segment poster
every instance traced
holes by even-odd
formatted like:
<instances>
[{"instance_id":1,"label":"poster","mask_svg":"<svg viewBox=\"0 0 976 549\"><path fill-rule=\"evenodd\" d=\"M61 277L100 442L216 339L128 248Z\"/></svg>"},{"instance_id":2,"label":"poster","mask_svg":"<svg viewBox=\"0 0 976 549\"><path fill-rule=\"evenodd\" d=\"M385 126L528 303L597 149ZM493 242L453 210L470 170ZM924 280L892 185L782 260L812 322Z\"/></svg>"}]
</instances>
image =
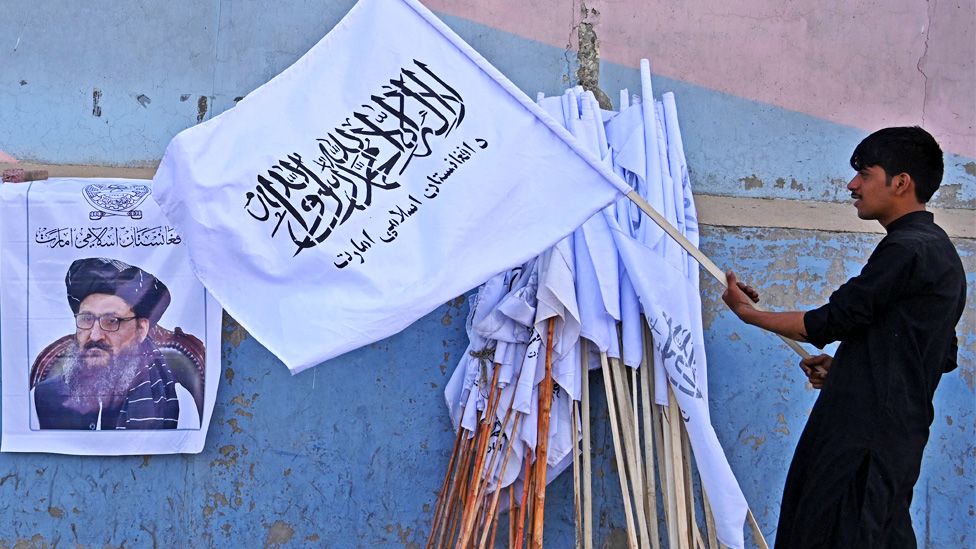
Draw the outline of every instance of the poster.
<instances>
[{"instance_id":1,"label":"poster","mask_svg":"<svg viewBox=\"0 0 976 549\"><path fill-rule=\"evenodd\" d=\"M2 363L2 432L0 451L104 455L198 453L203 449L220 375L220 307L193 275L182 239L150 197L152 186L150 181L114 179L54 179L46 181L0 185L0 359Z\"/></svg>"}]
</instances>

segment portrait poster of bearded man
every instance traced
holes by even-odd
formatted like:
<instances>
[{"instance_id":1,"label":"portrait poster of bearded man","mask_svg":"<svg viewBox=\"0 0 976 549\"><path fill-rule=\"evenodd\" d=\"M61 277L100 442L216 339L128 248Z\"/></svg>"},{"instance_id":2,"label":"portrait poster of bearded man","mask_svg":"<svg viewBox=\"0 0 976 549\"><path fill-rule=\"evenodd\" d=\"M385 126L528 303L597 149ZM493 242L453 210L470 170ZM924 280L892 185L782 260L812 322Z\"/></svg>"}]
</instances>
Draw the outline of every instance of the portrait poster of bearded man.
<instances>
[{"instance_id":1,"label":"portrait poster of bearded man","mask_svg":"<svg viewBox=\"0 0 976 549\"><path fill-rule=\"evenodd\" d=\"M182 237L151 198L153 187L147 180L108 178L54 178L41 182L0 186L0 452L41 452L80 455L141 455L201 452L204 447L221 377L221 307L196 278Z\"/></svg>"},{"instance_id":2,"label":"portrait poster of bearded man","mask_svg":"<svg viewBox=\"0 0 976 549\"><path fill-rule=\"evenodd\" d=\"M110 258L87 258L73 261L65 277L67 303L74 317L76 329L53 372L38 372L45 378L34 387L33 400L38 426L42 429L174 429L180 426L194 428L192 396L179 382L150 334L171 302L170 291L162 281L143 269ZM35 362L35 373L50 352L46 348Z\"/></svg>"}]
</instances>

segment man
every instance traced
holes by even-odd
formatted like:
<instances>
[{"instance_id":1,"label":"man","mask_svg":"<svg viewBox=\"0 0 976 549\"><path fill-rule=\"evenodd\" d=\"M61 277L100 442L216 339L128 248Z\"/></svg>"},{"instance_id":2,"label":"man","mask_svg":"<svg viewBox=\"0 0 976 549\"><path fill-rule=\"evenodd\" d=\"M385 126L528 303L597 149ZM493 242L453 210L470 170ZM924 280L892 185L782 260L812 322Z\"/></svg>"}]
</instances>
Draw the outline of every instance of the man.
<instances>
[{"instance_id":1,"label":"man","mask_svg":"<svg viewBox=\"0 0 976 549\"><path fill-rule=\"evenodd\" d=\"M761 313L750 305L759 295L729 272L724 301L742 321L821 348L832 341L841 341L834 358L822 355L800 361L814 386L822 389L796 448L785 485L776 540L779 548L831 547L916 547L909 509L933 415L932 399L942 374L956 368L956 326L965 305L965 275L958 255L945 232L935 224L925 205L941 183L943 171L942 151L932 136L917 126L882 129L862 140L849 161L857 173L848 185L859 218L876 220L888 231L860 273L835 291L825 306L806 312Z\"/></svg>"},{"instance_id":2,"label":"man","mask_svg":"<svg viewBox=\"0 0 976 549\"><path fill-rule=\"evenodd\" d=\"M170 294L166 286L150 273L117 260L101 258L89 258L73 261L65 278L68 303L74 315L76 328L72 349L66 355L61 369L37 384L33 393L38 424L41 429L172 429L178 426L179 404L175 379L162 354L147 336L170 304Z\"/></svg>"}]
</instances>

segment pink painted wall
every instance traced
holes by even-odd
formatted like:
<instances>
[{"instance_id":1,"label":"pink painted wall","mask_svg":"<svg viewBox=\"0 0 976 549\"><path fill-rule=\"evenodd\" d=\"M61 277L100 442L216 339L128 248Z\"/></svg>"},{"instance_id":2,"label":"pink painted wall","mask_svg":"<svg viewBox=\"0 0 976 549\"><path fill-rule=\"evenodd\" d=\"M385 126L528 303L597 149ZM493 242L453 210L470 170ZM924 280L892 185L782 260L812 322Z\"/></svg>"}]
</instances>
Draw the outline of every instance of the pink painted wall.
<instances>
[{"instance_id":1,"label":"pink painted wall","mask_svg":"<svg viewBox=\"0 0 976 549\"><path fill-rule=\"evenodd\" d=\"M565 0L425 0L430 8L558 47L572 46L583 6L600 39L602 60L637 67L642 56L650 59L654 73L869 131L887 125L921 124L934 133L947 151L976 158L976 0L879 0L808 2L783 2L779 0L687 0L683 2L660 0L592 0L583 3Z\"/></svg>"}]
</instances>

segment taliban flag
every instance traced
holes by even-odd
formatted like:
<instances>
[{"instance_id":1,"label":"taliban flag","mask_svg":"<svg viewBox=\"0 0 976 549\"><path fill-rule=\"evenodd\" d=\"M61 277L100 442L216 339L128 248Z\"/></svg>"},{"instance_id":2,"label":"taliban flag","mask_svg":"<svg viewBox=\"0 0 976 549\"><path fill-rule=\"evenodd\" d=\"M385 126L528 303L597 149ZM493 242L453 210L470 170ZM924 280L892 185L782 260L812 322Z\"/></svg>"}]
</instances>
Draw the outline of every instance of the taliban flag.
<instances>
[{"instance_id":1,"label":"taliban flag","mask_svg":"<svg viewBox=\"0 0 976 549\"><path fill-rule=\"evenodd\" d=\"M153 195L188 244L195 273L226 310L294 372L396 333L439 305L552 246L628 188L543 111L416 0L360 0L335 28L292 66L221 115L177 135L170 144L155 177Z\"/></svg>"}]
</instances>

